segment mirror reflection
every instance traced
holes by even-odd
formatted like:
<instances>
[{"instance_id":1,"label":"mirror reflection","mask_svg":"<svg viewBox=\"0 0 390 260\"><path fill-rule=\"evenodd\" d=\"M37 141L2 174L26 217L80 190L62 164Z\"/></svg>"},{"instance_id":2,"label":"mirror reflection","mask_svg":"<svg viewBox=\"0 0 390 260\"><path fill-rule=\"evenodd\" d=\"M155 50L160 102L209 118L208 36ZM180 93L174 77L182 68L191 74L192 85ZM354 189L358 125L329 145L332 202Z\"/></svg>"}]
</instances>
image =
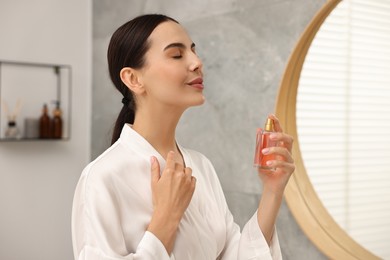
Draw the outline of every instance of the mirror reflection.
<instances>
[{"instance_id":1,"label":"mirror reflection","mask_svg":"<svg viewBox=\"0 0 390 260\"><path fill-rule=\"evenodd\" d=\"M339 225L354 239L363 246L381 258L390 259L390 249L388 245L390 238L390 154L390 81L389 73L390 69L390 2L382 0L365 1L351 0L344 0L333 11L319 30L310 48L305 60L299 83L297 99L297 131L304 164L313 185L324 205Z\"/></svg>"}]
</instances>

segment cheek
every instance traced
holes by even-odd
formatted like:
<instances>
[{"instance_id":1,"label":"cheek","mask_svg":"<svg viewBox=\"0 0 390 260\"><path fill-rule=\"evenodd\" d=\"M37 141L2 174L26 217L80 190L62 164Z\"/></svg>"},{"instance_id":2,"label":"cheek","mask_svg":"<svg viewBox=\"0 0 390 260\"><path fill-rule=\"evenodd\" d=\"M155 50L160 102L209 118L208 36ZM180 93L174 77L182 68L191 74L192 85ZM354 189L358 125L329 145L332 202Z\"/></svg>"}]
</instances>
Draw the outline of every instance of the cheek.
<instances>
[{"instance_id":1,"label":"cheek","mask_svg":"<svg viewBox=\"0 0 390 260\"><path fill-rule=\"evenodd\" d=\"M171 95L175 92L182 88L185 84L187 79L185 70L181 68L176 67L172 66L163 66L157 67L150 73L149 81L150 85L153 89L157 89L161 91L169 92Z\"/></svg>"},{"instance_id":2,"label":"cheek","mask_svg":"<svg viewBox=\"0 0 390 260\"><path fill-rule=\"evenodd\" d=\"M182 84L185 82L186 76L185 71L181 68L176 67L178 66L164 66L160 68L158 72L157 70L156 73L158 73L158 79L159 77L161 83L164 82L174 84L178 84L178 83Z\"/></svg>"},{"instance_id":3,"label":"cheek","mask_svg":"<svg viewBox=\"0 0 390 260\"><path fill-rule=\"evenodd\" d=\"M168 66L162 66L155 68L148 73L149 75L145 83L147 84L149 89L149 93L157 99L167 103L173 103L177 102L178 98L183 95L182 91L187 79L185 72L177 68L173 68Z\"/></svg>"}]
</instances>

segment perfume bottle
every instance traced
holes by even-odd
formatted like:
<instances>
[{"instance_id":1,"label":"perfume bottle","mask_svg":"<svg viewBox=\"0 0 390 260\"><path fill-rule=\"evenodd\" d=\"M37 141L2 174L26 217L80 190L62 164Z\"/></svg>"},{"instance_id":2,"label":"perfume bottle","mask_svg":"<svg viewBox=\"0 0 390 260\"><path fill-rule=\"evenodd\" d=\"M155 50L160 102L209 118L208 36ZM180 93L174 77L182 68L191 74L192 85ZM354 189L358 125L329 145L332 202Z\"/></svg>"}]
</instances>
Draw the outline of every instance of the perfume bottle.
<instances>
[{"instance_id":1,"label":"perfume bottle","mask_svg":"<svg viewBox=\"0 0 390 260\"><path fill-rule=\"evenodd\" d=\"M270 134L275 131L274 130L274 123L272 119L268 118L267 119L264 129L260 128L257 129L256 138L256 146L255 151L254 166L264 169L272 169L266 164L268 160L273 160L275 159L275 155L271 154L265 155L262 153L263 148L272 147L277 145L277 141L270 140Z\"/></svg>"}]
</instances>

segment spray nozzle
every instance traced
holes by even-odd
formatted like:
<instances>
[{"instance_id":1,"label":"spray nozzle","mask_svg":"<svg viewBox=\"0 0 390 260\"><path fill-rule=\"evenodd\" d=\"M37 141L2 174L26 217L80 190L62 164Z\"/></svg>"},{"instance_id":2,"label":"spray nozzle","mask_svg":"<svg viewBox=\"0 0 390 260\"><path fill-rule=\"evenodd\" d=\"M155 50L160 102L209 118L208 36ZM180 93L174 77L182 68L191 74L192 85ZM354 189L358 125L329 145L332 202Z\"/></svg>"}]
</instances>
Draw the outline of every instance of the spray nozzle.
<instances>
[{"instance_id":1,"label":"spray nozzle","mask_svg":"<svg viewBox=\"0 0 390 260\"><path fill-rule=\"evenodd\" d=\"M274 131L274 123L272 119L271 118L267 118L267 120L264 128L266 132L267 131Z\"/></svg>"}]
</instances>

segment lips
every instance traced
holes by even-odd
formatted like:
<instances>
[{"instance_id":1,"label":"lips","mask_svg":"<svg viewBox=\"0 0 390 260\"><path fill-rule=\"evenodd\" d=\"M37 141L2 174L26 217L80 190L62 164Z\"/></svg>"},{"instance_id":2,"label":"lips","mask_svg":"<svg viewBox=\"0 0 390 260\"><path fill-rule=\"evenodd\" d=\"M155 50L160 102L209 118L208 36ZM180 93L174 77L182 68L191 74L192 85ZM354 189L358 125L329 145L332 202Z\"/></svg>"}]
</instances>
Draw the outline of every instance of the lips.
<instances>
[{"instance_id":1,"label":"lips","mask_svg":"<svg viewBox=\"0 0 390 260\"><path fill-rule=\"evenodd\" d=\"M190 85L190 86L198 89L202 89L204 88L203 84L203 80L200 76L199 78L197 78L189 82L188 85Z\"/></svg>"}]
</instances>

